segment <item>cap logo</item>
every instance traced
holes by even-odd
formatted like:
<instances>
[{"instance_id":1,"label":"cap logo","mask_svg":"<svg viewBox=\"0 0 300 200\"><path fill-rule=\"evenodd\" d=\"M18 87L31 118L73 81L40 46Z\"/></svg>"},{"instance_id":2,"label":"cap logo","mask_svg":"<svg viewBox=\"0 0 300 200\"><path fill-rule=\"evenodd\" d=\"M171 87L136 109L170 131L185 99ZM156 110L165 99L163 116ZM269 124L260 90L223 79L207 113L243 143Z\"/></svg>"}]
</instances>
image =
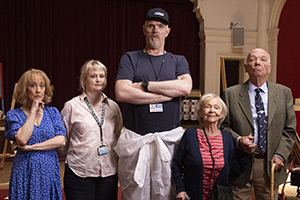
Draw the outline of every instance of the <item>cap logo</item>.
<instances>
[{"instance_id":1,"label":"cap logo","mask_svg":"<svg viewBox=\"0 0 300 200\"><path fill-rule=\"evenodd\" d=\"M154 15L164 16L164 13L158 12L154 12Z\"/></svg>"}]
</instances>

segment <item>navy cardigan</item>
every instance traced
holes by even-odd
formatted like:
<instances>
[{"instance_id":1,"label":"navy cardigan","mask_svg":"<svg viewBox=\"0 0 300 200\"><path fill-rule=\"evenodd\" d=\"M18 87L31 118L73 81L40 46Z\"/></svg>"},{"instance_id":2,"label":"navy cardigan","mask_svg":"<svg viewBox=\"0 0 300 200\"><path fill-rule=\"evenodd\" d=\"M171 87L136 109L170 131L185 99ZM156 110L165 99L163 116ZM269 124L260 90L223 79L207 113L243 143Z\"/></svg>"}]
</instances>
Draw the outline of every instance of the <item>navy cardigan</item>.
<instances>
[{"instance_id":1,"label":"navy cardigan","mask_svg":"<svg viewBox=\"0 0 300 200\"><path fill-rule=\"evenodd\" d=\"M203 167L202 158L199 146L197 132L196 128L188 128L185 132L181 140L177 151L173 159L172 168L172 176L176 186L176 193L184 191L188 194L191 200L199 200L203 199ZM232 137L227 131L222 131L223 142L224 160L224 166L217 180L217 184L227 186L229 186L229 174L231 170L238 173L241 173L243 169L243 166L249 162L251 158L251 156L240 151L238 152L235 147L233 141Z\"/></svg>"}]
</instances>

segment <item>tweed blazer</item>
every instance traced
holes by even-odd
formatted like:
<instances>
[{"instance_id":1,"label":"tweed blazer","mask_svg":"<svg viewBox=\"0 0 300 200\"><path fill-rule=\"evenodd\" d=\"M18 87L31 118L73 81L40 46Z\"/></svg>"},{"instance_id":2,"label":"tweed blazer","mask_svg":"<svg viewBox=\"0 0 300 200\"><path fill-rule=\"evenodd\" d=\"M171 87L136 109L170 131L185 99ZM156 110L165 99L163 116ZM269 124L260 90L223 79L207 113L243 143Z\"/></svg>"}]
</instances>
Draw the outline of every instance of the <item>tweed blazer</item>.
<instances>
[{"instance_id":1,"label":"tweed blazer","mask_svg":"<svg viewBox=\"0 0 300 200\"><path fill-rule=\"evenodd\" d=\"M292 149L296 135L296 119L293 104L293 98L291 90L289 88L282 85L270 82L267 82L268 90L268 117L267 140L267 173L270 178L271 171L271 160L275 153L281 156L287 161ZM235 142L239 136L246 136L254 132L253 118L248 90L248 82L230 87L224 90L223 99L228 107L229 112L221 127L233 135ZM249 163L242 174L231 179L232 183L238 185L243 185L247 183L251 174L252 163ZM283 183L286 179L286 162L285 165L281 170L275 172L274 183L276 185Z\"/></svg>"}]
</instances>

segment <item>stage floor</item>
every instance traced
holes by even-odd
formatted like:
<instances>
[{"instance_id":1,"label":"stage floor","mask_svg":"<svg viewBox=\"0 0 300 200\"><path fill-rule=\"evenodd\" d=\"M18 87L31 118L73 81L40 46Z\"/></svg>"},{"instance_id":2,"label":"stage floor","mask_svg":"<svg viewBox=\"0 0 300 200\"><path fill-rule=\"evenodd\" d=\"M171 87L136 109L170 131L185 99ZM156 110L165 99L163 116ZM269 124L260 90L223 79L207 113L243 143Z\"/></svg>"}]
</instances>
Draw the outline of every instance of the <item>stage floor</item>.
<instances>
[{"instance_id":1,"label":"stage floor","mask_svg":"<svg viewBox=\"0 0 300 200\"><path fill-rule=\"evenodd\" d=\"M10 161L6 161L8 162L5 162L4 168L1 172L0 170L0 200L5 200L5 197L7 197L8 191L8 184L10 176L12 164L14 162ZM60 161L60 171L62 183L62 188L63 186L63 180L64 170L65 166L64 161ZM119 186L118 195L118 200L121 200L121 190ZM5 186L1 185L3 183L8 183ZM63 192L63 194L64 200L65 200L65 197Z\"/></svg>"},{"instance_id":2,"label":"stage floor","mask_svg":"<svg viewBox=\"0 0 300 200\"><path fill-rule=\"evenodd\" d=\"M8 161L6 162L5 163L4 168L1 172L0 170L0 190L7 190L8 188L8 184L5 186L1 186L1 183L9 182L10 173L13 161ZM296 196L297 194L297 186L291 186L289 182L290 182L290 178L288 178L285 188L284 193L287 196ZM63 180L64 171L64 166L65 168L64 161L60 161L61 180ZM282 184L279 188L279 193L281 193L282 189ZM121 190L119 190L119 198L121 195ZM2 195L0 194L0 200L4 199L2 198L1 197ZM62 188L63 186L63 181L62 182ZM120 197L119 199L121 199Z\"/></svg>"}]
</instances>

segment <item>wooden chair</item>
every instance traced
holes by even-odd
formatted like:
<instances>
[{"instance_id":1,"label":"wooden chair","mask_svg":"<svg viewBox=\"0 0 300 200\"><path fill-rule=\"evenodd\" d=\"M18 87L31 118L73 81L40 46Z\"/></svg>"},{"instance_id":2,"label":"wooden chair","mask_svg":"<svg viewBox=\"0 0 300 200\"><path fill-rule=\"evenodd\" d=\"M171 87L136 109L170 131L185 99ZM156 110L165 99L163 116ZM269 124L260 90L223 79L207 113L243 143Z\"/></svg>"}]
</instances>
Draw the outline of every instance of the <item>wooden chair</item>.
<instances>
[{"instance_id":1,"label":"wooden chair","mask_svg":"<svg viewBox=\"0 0 300 200\"><path fill-rule=\"evenodd\" d=\"M12 155L11 153L7 153L8 143L9 142L5 137L4 142L4 144L2 154L0 154L0 160L1 158L0 165L0 174L1 172L2 171L4 167L6 157L7 158L14 157L16 152L17 151L13 151ZM14 109L16 100L15 101L14 95L13 95L12 96L12 100L10 110ZM0 186L8 186L9 184L9 182L4 182L6 183L0 183ZM16 90L17 82L14 87L13 94L16 92ZM3 126L3 130L0 131L4 131L4 127Z\"/></svg>"},{"instance_id":2,"label":"wooden chair","mask_svg":"<svg viewBox=\"0 0 300 200\"><path fill-rule=\"evenodd\" d=\"M286 180L288 179L290 173L291 175L291 185L296 186L298 187L297 192L297 198L299 198L300 196L300 184L299 186L300 169L299 164L300 166L300 139L297 133L295 141L292 151L292 152L289 159L290 160L290 164ZM282 190L280 195L279 195L282 200L288 199L289 198L285 195L284 190L286 185L286 181L283 185Z\"/></svg>"}]
</instances>

